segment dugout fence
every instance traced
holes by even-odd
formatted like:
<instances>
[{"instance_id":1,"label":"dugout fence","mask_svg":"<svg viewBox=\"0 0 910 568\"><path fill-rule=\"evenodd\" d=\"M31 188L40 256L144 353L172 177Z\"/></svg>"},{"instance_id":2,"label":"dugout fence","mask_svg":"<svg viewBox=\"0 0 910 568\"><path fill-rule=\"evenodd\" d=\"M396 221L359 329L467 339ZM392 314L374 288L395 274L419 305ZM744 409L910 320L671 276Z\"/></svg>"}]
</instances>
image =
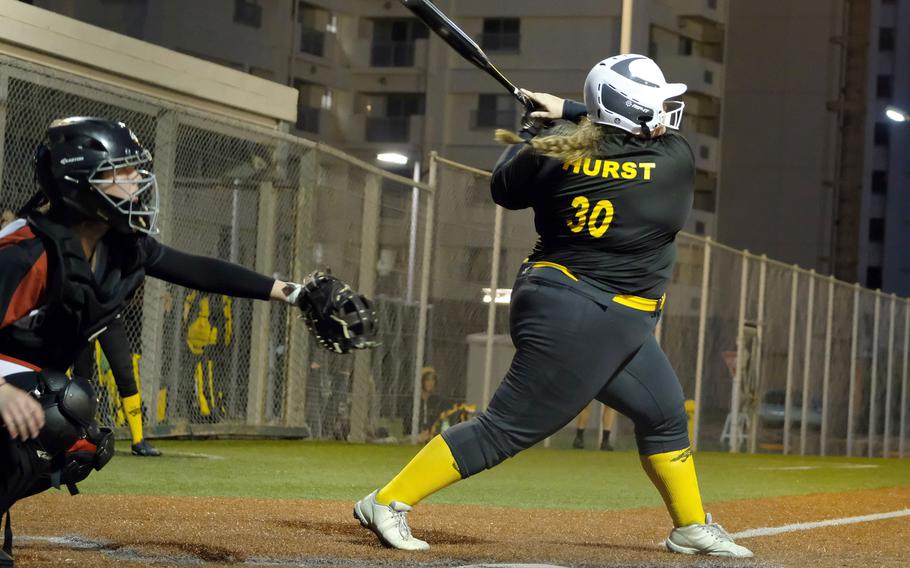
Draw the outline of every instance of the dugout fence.
<instances>
[{"instance_id":1,"label":"dugout fence","mask_svg":"<svg viewBox=\"0 0 910 568\"><path fill-rule=\"evenodd\" d=\"M316 347L294 312L284 306L204 294L149 279L124 312L142 392L149 436L202 435L302 436L376 442L417 441L425 427L446 428L439 414L463 401L483 410L511 358L507 298L513 275L534 242L530 212L504 212L489 205L489 173L431 155L427 174L420 182L395 175L321 144L11 58L0 58L0 209L18 209L34 191L32 155L50 120L67 115L101 116L126 121L154 154L161 194L161 242L195 253L221 257L278 277L300 280L312 269L327 267L377 301L382 346L372 351L339 358ZM692 403L694 439L698 449L812 455L907 456L910 302L692 235L679 234L679 258L657 335ZM115 386L100 350L95 359L105 422L122 426ZM433 397L420 396L427 366L435 370L437 388ZM621 421L615 444L632 448L631 426ZM571 441L559 433L546 444L566 447Z\"/></svg>"}]
</instances>

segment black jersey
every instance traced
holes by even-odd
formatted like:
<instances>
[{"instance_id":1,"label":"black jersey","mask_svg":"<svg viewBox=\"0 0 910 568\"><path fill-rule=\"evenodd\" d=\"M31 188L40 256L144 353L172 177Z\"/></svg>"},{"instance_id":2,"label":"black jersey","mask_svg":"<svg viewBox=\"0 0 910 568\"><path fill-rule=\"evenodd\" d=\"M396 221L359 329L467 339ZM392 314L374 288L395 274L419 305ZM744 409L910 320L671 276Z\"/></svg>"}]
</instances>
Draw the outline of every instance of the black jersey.
<instances>
[{"instance_id":1,"label":"black jersey","mask_svg":"<svg viewBox=\"0 0 910 568\"><path fill-rule=\"evenodd\" d=\"M530 257L531 261L548 261L565 266L576 276L606 291L657 299L665 292L676 259L675 236L683 227L691 210L694 192L694 156L684 137L671 131L655 139L638 138L617 130L607 136L596 155L569 163L538 155L529 146L500 162L495 169L491 184L493 198L498 204L511 209L533 207L535 214L535 225L539 239Z\"/></svg>"},{"instance_id":2,"label":"black jersey","mask_svg":"<svg viewBox=\"0 0 910 568\"><path fill-rule=\"evenodd\" d=\"M207 292L265 300L269 299L274 280L237 265L213 258L191 255L168 247L145 235L132 238L111 232L97 245L94 271L85 257L81 247L70 230L36 213L27 221L21 218L0 232L0 365L4 361L35 370L46 368L61 370L70 367L89 339L101 332L122 309L125 302L139 286L146 275Z\"/></svg>"}]
</instances>

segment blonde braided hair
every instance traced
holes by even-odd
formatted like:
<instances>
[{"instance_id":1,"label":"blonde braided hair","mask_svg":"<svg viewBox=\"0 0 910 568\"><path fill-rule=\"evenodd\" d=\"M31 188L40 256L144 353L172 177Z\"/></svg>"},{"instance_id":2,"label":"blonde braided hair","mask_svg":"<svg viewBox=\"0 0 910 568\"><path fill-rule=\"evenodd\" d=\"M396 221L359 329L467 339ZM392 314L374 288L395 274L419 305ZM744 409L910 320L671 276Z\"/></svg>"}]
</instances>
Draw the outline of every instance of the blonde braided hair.
<instances>
[{"instance_id":1,"label":"blonde braided hair","mask_svg":"<svg viewBox=\"0 0 910 568\"><path fill-rule=\"evenodd\" d=\"M608 134L608 128L594 123L587 118L582 118L578 125L566 124L557 125L553 130L554 134L531 139L528 143L536 152L566 162L571 162L594 155ZM495 132L495 140L505 144L521 144L527 142L516 133L498 128Z\"/></svg>"}]
</instances>

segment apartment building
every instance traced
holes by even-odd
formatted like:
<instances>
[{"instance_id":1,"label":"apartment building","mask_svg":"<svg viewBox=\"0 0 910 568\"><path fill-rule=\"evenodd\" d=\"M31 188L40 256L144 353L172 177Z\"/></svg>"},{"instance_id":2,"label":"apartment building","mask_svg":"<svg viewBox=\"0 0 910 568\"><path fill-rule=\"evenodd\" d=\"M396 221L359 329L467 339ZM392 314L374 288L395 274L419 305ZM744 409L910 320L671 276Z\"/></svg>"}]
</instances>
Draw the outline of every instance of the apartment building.
<instances>
[{"instance_id":1,"label":"apartment building","mask_svg":"<svg viewBox=\"0 0 910 568\"><path fill-rule=\"evenodd\" d=\"M865 161L861 186L862 203L858 231L857 280L870 287L910 297L910 205L910 168L905 164L910 148L910 122L896 122L886 118L885 107L894 106L906 113L910 112L910 3L906 0L880 0L871 4L870 39L867 46L869 65L867 84L868 93L865 120Z\"/></svg>"},{"instance_id":2,"label":"apartment building","mask_svg":"<svg viewBox=\"0 0 910 568\"><path fill-rule=\"evenodd\" d=\"M907 105L908 8L905 0L805 0L794 4L785 0L573 0L571 12L546 0L440 0L436 3L460 24L518 85L578 99L585 75L593 62L620 50L623 5L630 9L629 50L653 56L671 80L688 83L683 131L693 147L697 165L695 206L687 231L711 235L725 243L876 287L907 293L910 274L902 253L908 237L907 169L899 167L907 142L907 125L888 123L881 112L885 104ZM296 132L341 148L371 163L381 151L407 155L409 164L390 167L410 177L415 159L425 163L429 151L484 169L491 167L501 149L491 138L493 128L517 126L521 109L496 83L436 39L395 0L197 0L190 3L171 0L125 2L34 0L34 4L81 20L296 87L300 93ZM464 225L488 223L493 211L480 190L467 196L444 195L442 207ZM519 255L534 235L516 228L506 244ZM407 194L389 187L387 213L406 207ZM470 246L479 260L489 248L489 236L478 234Z\"/></svg>"}]
</instances>

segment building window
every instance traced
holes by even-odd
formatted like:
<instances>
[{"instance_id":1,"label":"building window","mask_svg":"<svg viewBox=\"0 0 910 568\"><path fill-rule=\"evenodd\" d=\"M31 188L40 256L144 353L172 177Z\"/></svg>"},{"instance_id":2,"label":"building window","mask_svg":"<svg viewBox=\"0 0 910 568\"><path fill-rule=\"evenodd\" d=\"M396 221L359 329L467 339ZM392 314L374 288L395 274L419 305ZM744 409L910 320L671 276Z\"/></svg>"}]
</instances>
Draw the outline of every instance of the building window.
<instances>
[{"instance_id":1,"label":"building window","mask_svg":"<svg viewBox=\"0 0 910 568\"><path fill-rule=\"evenodd\" d=\"M234 18L233 22L260 29L262 20L262 7L257 0L235 0Z\"/></svg>"},{"instance_id":2,"label":"building window","mask_svg":"<svg viewBox=\"0 0 910 568\"><path fill-rule=\"evenodd\" d=\"M880 75L877 77L876 90L876 94L878 98L891 99L893 92L893 77L888 75Z\"/></svg>"},{"instance_id":3,"label":"building window","mask_svg":"<svg viewBox=\"0 0 910 568\"><path fill-rule=\"evenodd\" d=\"M301 52L321 57L325 57L326 33L335 33L337 29L337 22L334 15L327 11L304 2L299 1L297 19L299 38L299 48Z\"/></svg>"},{"instance_id":4,"label":"building window","mask_svg":"<svg viewBox=\"0 0 910 568\"><path fill-rule=\"evenodd\" d=\"M888 146L890 142L890 128L886 123L876 122L874 128L874 145Z\"/></svg>"},{"instance_id":5,"label":"building window","mask_svg":"<svg viewBox=\"0 0 910 568\"><path fill-rule=\"evenodd\" d=\"M516 119L516 109L513 98L509 95L487 94L480 94L478 97L478 105L473 123L476 127L483 128L489 127L496 128L514 128Z\"/></svg>"},{"instance_id":6,"label":"building window","mask_svg":"<svg viewBox=\"0 0 910 568\"><path fill-rule=\"evenodd\" d=\"M885 226L885 222L884 218L871 218L869 224L869 240L873 242L884 242Z\"/></svg>"},{"instance_id":7,"label":"building window","mask_svg":"<svg viewBox=\"0 0 910 568\"><path fill-rule=\"evenodd\" d=\"M707 0L707 4L708 8L712 10L716 10L717 8L717 0Z\"/></svg>"},{"instance_id":8,"label":"building window","mask_svg":"<svg viewBox=\"0 0 910 568\"><path fill-rule=\"evenodd\" d=\"M871 191L876 194L884 194L887 192L888 172L881 170L877 170L872 173Z\"/></svg>"},{"instance_id":9,"label":"building window","mask_svg":"<svg viewBox=\"0 0 910 568\"><path fill-rule=\"evenodd\" d=\"M866 281L866 287L873 289L880 289L882 285L882 268L879 266L867 266Z\"/></svg>"},{"instance_id":10,"label":"building window","mask_svg":"<svg viewBox=\"0 0 910 568\"><path fill-rule=\"evenodd\" d=\"M324 104L326 95L331 99L331 91L321 86L301 81L295 81L295 87L298 91L298 111L296 125L297 129L307 132L318 134L320 130L320 125L321 109L326 108Z\"/></svg>"},{"instance_id":11,"label":"building window","mask_svg":"<svg viewBox=\"0 0 910 568\"><path fill-rule=\"evenodd\" d=\"M366 125L366 141L371 142L410 142L410 117L416 115L422 115L424 111L424 95L419 93L394 93L375 97L374 102L368 106L370 114L367 118Z\"/></svg>"},{"instance_id":12,"label":"building window","mask_svg":"<svg viewBox=\"0 0 910 568\"><path fill-rule=\"evenodd\" d=\"M699 145L699 157L702 159L709 159L710 157L710 150L709 146Z\"/></svg>"},{"instance_id":13,"label":"building window","mask_svg":"<svg viewBox=\"0 0 910 568\"><path fill-rule=\"evenodd\" d=\"M879 43L878 47L880 52L893 52L895 48L895 35L894 28L880 28L879 33Z\"/></svg>"},{"instance_id":14,"label":"building window","mask_svg":"<svg viewBox=\"0 0 910 568\"><path fill-rule=\"evenodd\" d=\"M705 69L704 74L703 73L704 82L707 84L713 84L713 72L710 70Z\"/></svg>"},{"instance_id":15,"label":"building window","mask_svg":"<svg viewBox=\"0 0 910 568\"><path fill-rule=\"evenodd\" d=\"M695 234L700 235L704 235L706 231L706 227L704 222L702 221L696 221L695 226Z\"/></svg>"},{"instance_id":16,"label":"building window","mask_svg":"<svg viewBox=\"0 0 910 568\"><path fill-rule=\"evenodd\" d=\"M679 48L678 46L679 55L691 55L693 52L693 42L691 39L684 37L680 37L679 40Z\"/></svg>"},{"instance_id":17,"label":"building window","mask_svg":"<svg viewBox=\"0 0 910 568\"><path fill-rule=\"evenodd\" d=\"M300 30L300 50L301 52L322 57L324 56L326 32L309 28L303 27Z\"/></svg>"},{"instance_id":18,"label":"building window","mask_svg":"<svg viewBox=\"0 0 910 568\"><path fill-rule=\"evenodd\" d=\"M375 67L412 67L415 63L415 41L419 39L426 39L428 35L428 30L426 26L415 19L398 19L384 18L374 20L374 31L371 49L371 65Z\"/></svg>"},{"instance_id":19,"label":"building window","mask_svg":"<svg viewBox=\"0 0 910 568\"><path fill-rule=\"evenodd\" d=\"M320 109L306 106L298 106L298 112L296 124L296 128L302 131L318 134L319 132L320 114Z\"/></svg>"},{"instance_id":20,"label":"building window","mask_svg":"<svg viewBox=\"0 0 910 568\"><path fill-rule=\"evenodd\" d=\"M386 115L392 117L399 117L417 115L424 115L424 95L421 93L394 93L386 95Z\"/></svg>"},{"instance_id":21,"label":"building window","mask_svg":"<svg viewBox=\"0 0 910 568\"><path fill-rule=\"evenodd\" d=\"M483 49L494 51L506 51L517 52L520 48L520 18L484 18L481 42Z\"/></svg>"}]
</instances>

